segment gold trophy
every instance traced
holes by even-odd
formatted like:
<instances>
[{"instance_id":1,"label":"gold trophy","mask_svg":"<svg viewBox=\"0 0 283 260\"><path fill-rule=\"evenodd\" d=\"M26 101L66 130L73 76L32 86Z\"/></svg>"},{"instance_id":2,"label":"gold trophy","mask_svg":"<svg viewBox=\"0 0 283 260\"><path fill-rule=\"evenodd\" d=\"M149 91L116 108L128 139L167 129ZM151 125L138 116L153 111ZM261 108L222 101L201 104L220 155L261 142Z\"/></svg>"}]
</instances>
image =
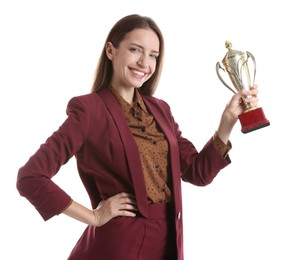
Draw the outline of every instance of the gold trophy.
<instances>
[{"instance_id":1,"label":"gold trophy","mask_svg":"<svg viewBox=\"0 0 283 260\"><path fill-rule=\"evenodd\" d=\"M229 41L225 41L225 46L228 50L221 63L219 62L216 63L216 72L218 77L223 84L235 94L243 89L250 89L254 84L255 77L256 71L256 64L254 56L248 51L244 52L231 49L232 45ZM244 103L245 107L245 112L238 116L242 127L241 132L246 133L265 127L271 124L266 118L264 114L263 109L259 107L254 108L248 103ZM227 84L227 79L231 81L232 84ZM222 77L226 76L226 82Z\"/></svg>"}]
</instances>

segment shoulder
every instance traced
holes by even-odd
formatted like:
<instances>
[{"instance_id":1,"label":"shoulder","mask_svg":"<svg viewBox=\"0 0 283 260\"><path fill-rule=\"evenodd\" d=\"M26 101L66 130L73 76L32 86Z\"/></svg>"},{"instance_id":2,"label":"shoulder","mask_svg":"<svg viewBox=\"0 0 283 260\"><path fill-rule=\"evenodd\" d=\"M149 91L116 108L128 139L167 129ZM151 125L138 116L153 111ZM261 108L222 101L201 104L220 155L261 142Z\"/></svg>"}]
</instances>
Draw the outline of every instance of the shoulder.
<instances>
[{"instance_id":1,"label":"shoulder","mask_svg":"<svg viewBox=\"0 0 283 260\"><path fill-rule=\"evenodd\" d=\"M68 103L67 110L67 114L75 110L79 110L84 112L101 116L101 114L107 112L109 108L110 109L116 109L115 105L113 105L113 103L117 105L116 99L113 96L111 92L108 88L104 88L100 90L99 91L87 94L76 96L70 99Z\"/></svg>"},{"instance_id":2,"label":"shoulder","mask_svg":"<svg viewBox=\"0 0 283 260\"><path fill-rule=\"evenodd\" d=\"M72 97L69 101L67 106L68 108L75 107L83 107L86 109L97 106L102 103L101 100L100 96L96 93L90 93L88 94L80 95Z\"/></svg>"},{"instance_id":3,"label":"shoulder","mask_svg":"<svg viewBox=\"0 0 283 260\"><path fill-rule=\"evenodd\" d=\"M86 94L75 96L70 99L69 103L76 102L76 101L78 102L87 103L92 102L97 100L98 101L100 99L98 94L96 93L89 93L87 94Z\"/></svg>"}]
</instances>

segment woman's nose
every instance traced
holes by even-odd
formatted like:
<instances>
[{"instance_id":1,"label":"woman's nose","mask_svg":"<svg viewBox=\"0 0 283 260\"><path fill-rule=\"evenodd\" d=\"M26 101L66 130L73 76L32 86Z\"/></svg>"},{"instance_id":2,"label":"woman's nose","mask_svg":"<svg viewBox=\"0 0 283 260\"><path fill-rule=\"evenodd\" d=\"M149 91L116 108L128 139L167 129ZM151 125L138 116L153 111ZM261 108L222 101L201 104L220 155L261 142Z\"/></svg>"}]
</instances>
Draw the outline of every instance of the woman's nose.
<instances>
[{"instance_id":1,"label":"woman's nose","mask_svg":"<svg viewBox=\"0 0 283 260\"><path fill-rule=\"evenodd\" d=\"M147 58L146 59L145 55L141 55L139 58L138 63L137 61L138 65L140 65L142 67L147 67L148 63Z\"/></svg>"}]
</instances>

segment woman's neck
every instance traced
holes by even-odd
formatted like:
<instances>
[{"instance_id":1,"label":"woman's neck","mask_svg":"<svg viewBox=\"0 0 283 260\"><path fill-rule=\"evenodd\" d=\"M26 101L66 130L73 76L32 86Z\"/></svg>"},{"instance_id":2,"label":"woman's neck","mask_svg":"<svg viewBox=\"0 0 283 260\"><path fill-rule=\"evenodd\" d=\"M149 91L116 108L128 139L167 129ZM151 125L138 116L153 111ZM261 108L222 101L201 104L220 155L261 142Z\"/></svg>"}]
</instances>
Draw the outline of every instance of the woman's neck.
<instances>
[{"instance_id":1,"label":"woman's neck","mask_svg":"<svg viewBox=\"0 0 283 260\"><path fill-rule=\"evenodd\" d=\"M112 86L113 89L130 104L132 104L134 99L135 88L131 87L133 88L119 88Z\"/></svg>"}]
</instances>

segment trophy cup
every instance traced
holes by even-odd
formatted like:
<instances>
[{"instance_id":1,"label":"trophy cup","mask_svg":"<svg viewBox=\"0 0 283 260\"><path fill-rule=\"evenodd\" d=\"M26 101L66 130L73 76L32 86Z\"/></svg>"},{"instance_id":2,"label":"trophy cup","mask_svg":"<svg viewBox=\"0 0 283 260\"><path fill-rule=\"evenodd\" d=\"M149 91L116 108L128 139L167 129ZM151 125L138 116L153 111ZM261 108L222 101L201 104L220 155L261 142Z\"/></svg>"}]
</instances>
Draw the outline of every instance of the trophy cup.
<instances>
[{"instance_id":1,"label":"trophy cup","mask_svg":"<svg viewBox=\"0 0 283 260\"><path fill-rule=\"evenodd\" d=\"M250 89L254 84L255 77L256 71L256 64L254 56L248 51L244 52L231 49L232 45L229 41L225 41L225 46L228 50L222 61L222 63L218 62L216 64L216 72L218 77L223 84L235 94L243 89ZM245 107L245 112L238 116L242 127L241 131L244 133L248 133L250 132L264 127L270 125L270 122L266 118L264 114L263 109L259 107L254 108L248 103L244 103ZM227 84L227 79L231 81L232 84ZM226 76L226 82L222 77Z\"/></svg>"}]
</instances>

